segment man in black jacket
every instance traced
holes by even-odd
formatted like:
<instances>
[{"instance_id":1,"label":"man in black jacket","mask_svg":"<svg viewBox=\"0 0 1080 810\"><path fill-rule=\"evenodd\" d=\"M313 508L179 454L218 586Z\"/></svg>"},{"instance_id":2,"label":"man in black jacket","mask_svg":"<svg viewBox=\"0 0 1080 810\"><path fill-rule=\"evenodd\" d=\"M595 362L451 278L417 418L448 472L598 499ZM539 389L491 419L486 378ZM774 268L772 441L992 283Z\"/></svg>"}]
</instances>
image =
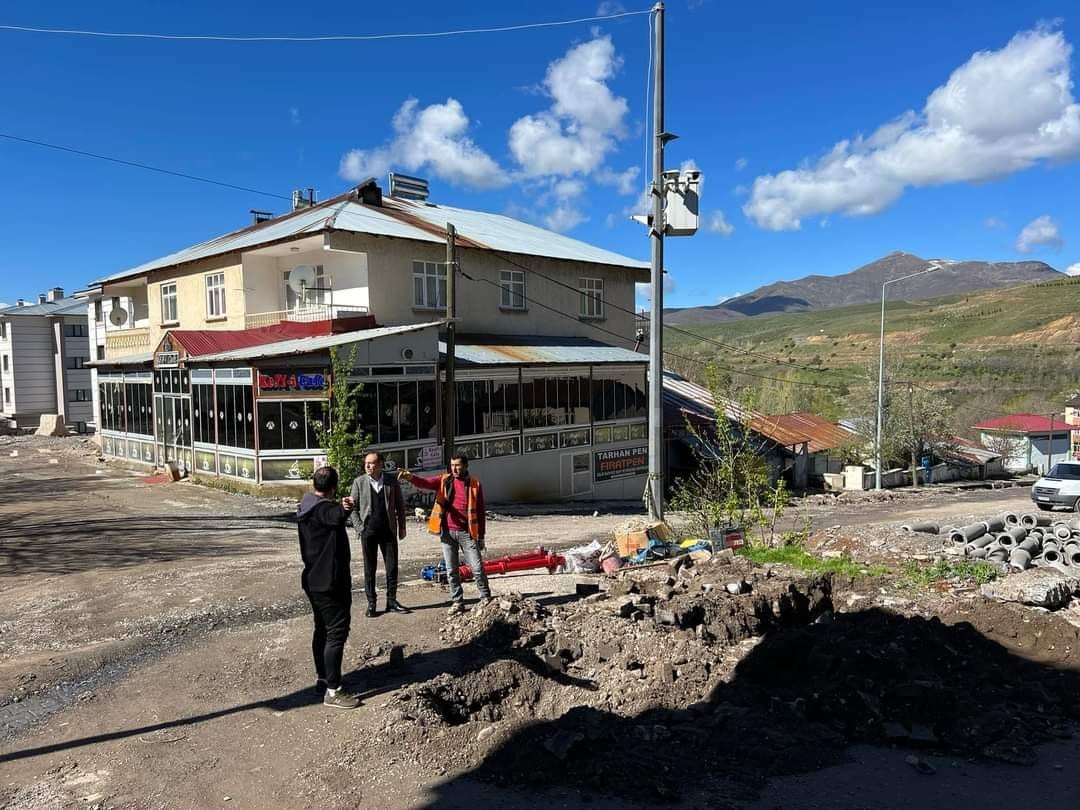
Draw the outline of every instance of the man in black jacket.
<instances>
[{"instance_id":1,"label":"man in black jacket","mask_svg":"<svg viewBox=\"0 0 1080 810\"><path fill-rule=\"evenodd\" d=\"M364 462L365 474L357 477L353 482L350 496L356 508L351 517L358 532L364 563L364 582L367 605L366 617L376 617L376 574L378 555L381 550L385 569L387 612L406 613L411 612L397 601L398 565L398 541L405 539L407 533L403 495L396 475L384 472L384 458L377 450L366 453Z\"/></svg>"},{"instance_id":2,"label":"man in black jacket","mask_svg":"<svg viewBox=\"0 0 1080 810\"><path fill-rule=\"evenodd\" d=\"M340 504L333 499L337 490L339 478L336 469L328 466L315 470L313 478L313 491L305 494L298 508L298 530L301 554L303 562L302 587L312 606L314 621L312 648L319 687L325 687L324 705L335 708L350 709L360 706L359 698L342 691L342 663L344 646L350 630L351 593L350 553L346 521L353 507L352 498L343 498Z\"/></svg>"}]
</instances>

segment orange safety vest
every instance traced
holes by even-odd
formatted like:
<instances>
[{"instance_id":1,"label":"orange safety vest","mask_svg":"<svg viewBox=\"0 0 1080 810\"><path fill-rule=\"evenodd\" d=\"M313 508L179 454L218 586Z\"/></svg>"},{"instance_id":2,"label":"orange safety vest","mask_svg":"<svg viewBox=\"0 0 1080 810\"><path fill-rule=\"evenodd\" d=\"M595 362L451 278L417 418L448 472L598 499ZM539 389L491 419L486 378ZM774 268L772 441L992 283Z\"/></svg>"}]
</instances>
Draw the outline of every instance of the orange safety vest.
<instances>
[{"instance_id":1,"label":"orange safety vest","mask_svg":"<svg viewBox=\"0 0 1080 810\"><path fill-rule=\"evenodd\" d=\"M445 520L445 514L450 504L449 498L447 494L447 485L450 481L450 492L453 492L452 474L444 474L441 478L434 505L427 524L429 533L441 536ZM479 538L480 530L479 516L475 506L480 485L479 481L470 476L467 487L467 504L466 513L469 536L474 540Z\"/></svg>"}]
</instances>

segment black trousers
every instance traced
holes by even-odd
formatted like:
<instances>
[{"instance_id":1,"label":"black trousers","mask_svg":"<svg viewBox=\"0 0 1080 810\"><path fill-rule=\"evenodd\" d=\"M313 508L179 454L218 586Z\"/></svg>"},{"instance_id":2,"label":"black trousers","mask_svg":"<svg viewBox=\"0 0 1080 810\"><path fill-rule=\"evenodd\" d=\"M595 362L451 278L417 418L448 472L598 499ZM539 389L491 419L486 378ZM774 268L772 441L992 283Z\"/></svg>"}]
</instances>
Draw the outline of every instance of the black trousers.
<instances>
[{"instance_id":1,"label":"black trousers","mask_svg":"<svg viewBox=\"0 0 1080 810\"><path fill-rule=\"evenodd\" d=\"M328 688L336 689L340 687L342 682L342 665L344 646L349 634L351 617L351 591L346 589L327 592L305 591L312 607L314 620L314 631L312 641L312 650L317 676L325 682Z\"/></svg>"},{"instance_id":2,"label":"black trousers","mask_svg":"<svg viewBox=\"0 0 1080 810\"><path fill-rule=\"evenodd\" d=\"M369 535L362 535L361 541L364 570L364 586L366 599L369 605L374 605L376 601L376 575L378 556L381 550L385 570L386 588L386 598L395 601L398 581L398 538L390 531Z\"/></svg>"}]
</instances>

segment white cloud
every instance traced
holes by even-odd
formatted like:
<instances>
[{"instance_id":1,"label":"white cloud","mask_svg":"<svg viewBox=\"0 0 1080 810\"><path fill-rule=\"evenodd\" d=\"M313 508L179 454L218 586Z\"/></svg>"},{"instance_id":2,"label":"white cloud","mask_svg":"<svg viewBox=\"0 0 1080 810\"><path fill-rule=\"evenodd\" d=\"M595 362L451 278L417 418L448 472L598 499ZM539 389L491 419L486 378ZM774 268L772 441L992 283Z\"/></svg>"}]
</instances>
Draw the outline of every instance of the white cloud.
<instances>
[{"instance_id":1,"label":"white cloud","mask_svg":"<svg viewBox=\"0 0 1080 810\"><path fill-rule=\"evenodd\" d=\"M299 126L302 122L299 108L295 106L289 108L289 113L290 121L293 126Z\"/></svg>"},{"instance_id":2,"label":"white cloud","mask_svg":"<svg viewBox=\"0 0 1080 810\"><path fill-rule=\"evenodd\" d=\"M572 48L562 57L549 64L542 88L553 101L548 110L519 118L511 127L509 137L510 150L525 176L588 174L599 168L625 132L624 121L629 108L626 99L613 94L606 83L622 65L610 37L595 38Z\"/></svg>"},{"instance_id":3,"label":"white cloud","mask_svg":"<svg viewBox=\"0 0 1080 810\"><path fill-rule=\"evenodd\" d=\"M719 297L716 301L717 305L734 299L740 297L745 294L741 291L738 291L733 294Z\"/></svg>"},{"instance_id":4,"label":"white cloud","mask_svg":"<svg viewBox=\"0 0 1080 810\"><path fill-rule=\"evenodd\" d=\"M343 155L338 172L347 180L356 181L385 174L392 166L401 166L410 171L426 170L435 176L454 184L477 189L497 188L507 184L510 180L500 166L467 136L469 121L460 102L449 97L445 104L433 104L420 109L418 99L408 98L393 117L392 125L395 135L389 143L372 149L355 149Z\"/></svg>"},{"instance_id":5,"label":"white cloud","mask_svg":"<svg viewBox=\"0 0 1080 810\"><path fill-rule=\"evenodd\" d=\"M1080 156L1080 108L1071 95L1070 59L1072 48L1060 31L1042 27L1019 33L1001 50L977 52L929 96L921 113L909 111L878 128L871 136L839 141L815 164L757 177L744 211L758 226L772 230L798 229L803 218L840 211L852 215L875 215L899 198L907 188L987 180L1029 168L1040 161L1073 159Z\"/></svg>"},{"instance_id":6,"label":"white cloud","mask_svg":"<svg viewBox=\"0 0 1080 810\"><path fill-rule=\"evenodd\" d=\"M1007 223L1002 219L995 216L991 216L986 219L984 223L986 228L998 230L1007 227Z\"/></svg>"},{"instance_id":7,"label":"white cloud","mask_svg":"<svg viewBox=\"0 0 1080 810\"><path fill-rule=\"evenodd\" d=\"M605 224L607 228L614 228L618 220L617 216L613 213L608 213L605 219Z\"/></svg>"},{"instance_id":8,"label":"white cloud","mask_svg":"<svg viewBox=\"0 0 1080 810\"><path fill-rule=\"evenodd\" d=\"M744 169L748 164L748 159L744 157L740 157L734 162L734 167L735 171L740 171Z\"/></svg>"},{"instance_id":9,"label":"white cloud","mask_svg":"<svg viewBox=\"0 0 1080 810\"><path fill-rule=\"evenodd\" d=\"M1065 269L1064 273L1069 276L1080 276L1080 263L1076 263L1071 265Z\"/></svg>"},{"instance_id":10,"label":"white cloud","mask_svg":"<svg viewBox=\"0 0 1080 810\"><path fill-rule=\"evenodd\" d=\"M594 173L596 180L602 184L614 187L619 194L628 195L635 193L638 187L637 180L640 170L637 166L632 166L622 172L618 172L605 168L601 168Z\"/></svg>"},{"instance_id":11,"label":"white cloud","mask_svg":"<svg viewBox=\"0 0 1080 810\"><path fill-rule=\"evenodd\" d=\"M708 215L705 222L705 229L709 232L714 233L718 233L725 237L731 236L735 229L730 223L728 223L723 212L719 210L715 210Z\"/></svg>"},{"instance_id":12,"label":"white cloud","mask_svg":"<svg viewBox=\"0 0 1080 810\"><path fill-rule=\"evenodd\" d=\"M543 223L548 229L558 232L565 232L588 220L587 216L572 203L560 202L550 211L543 216Z\"/></svg>"},{"instance_id":13,"label":"white cloud","mask_svg":"<svg viewBox=\"0 0 1080 810\"><path fill-rule=\"evenodd\" d=\"M606 16L625 12L625 8L622 3L617 0L604 0L597 5L596 16Z\"/></svg>"},{"instance_id":14,"label":"white cloud","mask_svg":"<svg viewBox=\"0 0 1080 810\"><path fill-rule=\"evenodd\" d=\"M1043 215L1033 220L1022 229L1016 241L1016 250L1021 253L1030 253L1035 247L1044 246L1059 249L1065 244L1060 236L1057 223L1048 215Z\"/></svg>"}]
</instances>

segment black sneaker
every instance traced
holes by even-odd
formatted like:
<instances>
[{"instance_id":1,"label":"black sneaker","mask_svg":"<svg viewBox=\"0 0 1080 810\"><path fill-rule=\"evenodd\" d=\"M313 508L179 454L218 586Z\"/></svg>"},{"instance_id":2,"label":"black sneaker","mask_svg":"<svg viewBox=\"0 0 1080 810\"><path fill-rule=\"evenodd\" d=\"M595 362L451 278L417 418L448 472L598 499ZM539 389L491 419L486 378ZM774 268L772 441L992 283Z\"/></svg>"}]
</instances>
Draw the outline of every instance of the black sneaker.
<instances>
[{"instance_id":1,"label":"black sneaker","mask_svg":"<svg viewBox=\"0 0 1080 810\"><path fill-rule=\"evenodd\" d=\"M354 709L360 706L361 702L359 698L339 688L333 693L328 689L324 697L323 705L328 707L342 709Z\"/></svg>"}]
</instances>

